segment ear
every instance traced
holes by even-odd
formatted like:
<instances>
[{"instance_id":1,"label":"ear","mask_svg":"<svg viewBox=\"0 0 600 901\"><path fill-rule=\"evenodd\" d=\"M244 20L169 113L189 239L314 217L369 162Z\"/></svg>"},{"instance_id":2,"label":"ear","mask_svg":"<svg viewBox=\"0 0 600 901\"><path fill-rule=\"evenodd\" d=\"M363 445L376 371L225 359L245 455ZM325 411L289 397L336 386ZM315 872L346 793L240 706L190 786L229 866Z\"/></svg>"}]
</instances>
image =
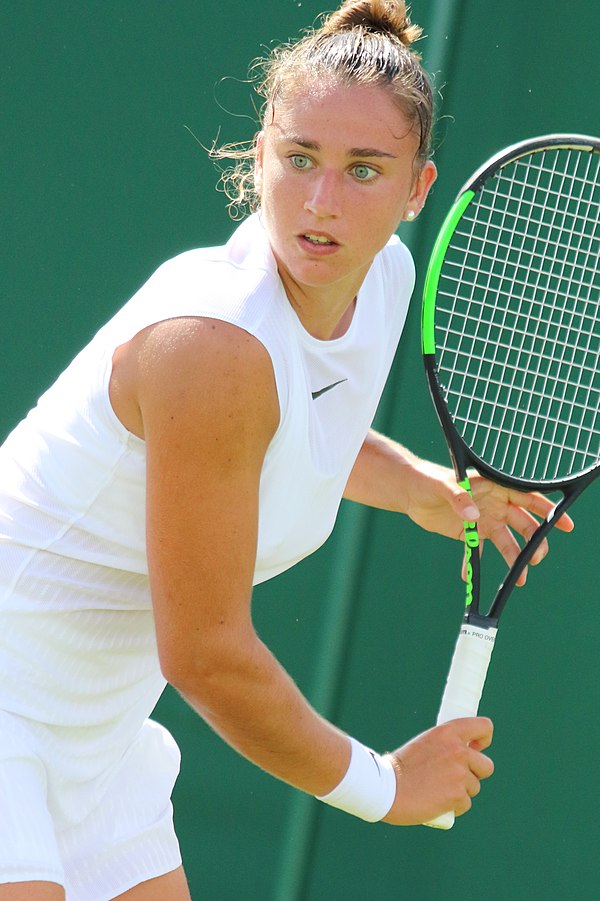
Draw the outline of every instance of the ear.
<instances>
[{"instance_id":1,"label":"ear","mask_svg":"<svg viewBox=\"0 0 600 901\"><path fill-rule=\"evenodd\" d=\"M256 193L260 196L262 192L263 172L263 132L261 131L256 135L255 150L254 175L254 184Z\"/></svg>"},{"instance_id":2,"label":"ear","mask_svg":"<svg viewBox=\"0 0 600 901\"><path fill-rule=\"evenodd\" d=\"M437 177L437 170L435 165L432 160L427 160L422 167L415 181L411 195L406 205L403 218L413 220L419 214L425 203L428 194Z\"/></svg>"}]
</instances>

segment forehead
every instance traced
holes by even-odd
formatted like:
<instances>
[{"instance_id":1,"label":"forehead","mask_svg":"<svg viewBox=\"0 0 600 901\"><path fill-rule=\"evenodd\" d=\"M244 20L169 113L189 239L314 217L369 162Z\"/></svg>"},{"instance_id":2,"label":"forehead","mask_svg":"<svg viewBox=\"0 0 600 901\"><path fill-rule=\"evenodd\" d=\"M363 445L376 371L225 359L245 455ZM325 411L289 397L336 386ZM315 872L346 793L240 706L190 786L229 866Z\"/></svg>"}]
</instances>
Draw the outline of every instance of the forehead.
<instances>
[{"instance_id":1,"label":"forehead","mask_svg":"<svg viewBox=\"0 0 600 901\"><path fill-rule=\"evenodd\" d=\"M272 132L275 138L320 144L325 141L349 147L379 147L382 151L397 153L403 150L414 153L418 145L418 135L396 103L390 90L383 86L354 84L346 85L333 82L329 84L310 84L288 90L274 101L267 117L266 132Z\"/></svg>"}]
</instances>

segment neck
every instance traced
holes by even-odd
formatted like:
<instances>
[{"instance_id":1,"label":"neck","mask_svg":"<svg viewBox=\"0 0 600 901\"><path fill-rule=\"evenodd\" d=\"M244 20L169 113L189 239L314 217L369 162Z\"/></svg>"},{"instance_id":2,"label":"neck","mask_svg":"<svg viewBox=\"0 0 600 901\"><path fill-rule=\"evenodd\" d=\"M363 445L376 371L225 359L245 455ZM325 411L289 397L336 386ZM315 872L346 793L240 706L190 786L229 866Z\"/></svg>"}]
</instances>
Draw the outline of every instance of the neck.
<instances>
[{"instance_id":1,"label":"neck","mask_svg":"<svg viewBox=\"0 0 600 901\"><path fill-rule=\"evenodd\" d=\"M350 327L356 306L357 295L362 279L355 284L336 284L328 286L313 287L297 284L287 272L280 270L280 277L289 302L306 331L314 337L321 340L331 340L343 336Z\"/></svg>"},{"instance_id":2,"label":"neck","mask_svg":"<svg viewBox=\"0 0 600 901\"><path fill-rule=\"evenodd\" d=\"M288 300L306 331L314 337L320 340L330 340L341 337L346 333L351 324L356 305L356 296L349 300L339 301L333 305L327 304L321 299L315 302L303 295L299 296L292 293L284 283Z\"/></svg>"}]
</instances>

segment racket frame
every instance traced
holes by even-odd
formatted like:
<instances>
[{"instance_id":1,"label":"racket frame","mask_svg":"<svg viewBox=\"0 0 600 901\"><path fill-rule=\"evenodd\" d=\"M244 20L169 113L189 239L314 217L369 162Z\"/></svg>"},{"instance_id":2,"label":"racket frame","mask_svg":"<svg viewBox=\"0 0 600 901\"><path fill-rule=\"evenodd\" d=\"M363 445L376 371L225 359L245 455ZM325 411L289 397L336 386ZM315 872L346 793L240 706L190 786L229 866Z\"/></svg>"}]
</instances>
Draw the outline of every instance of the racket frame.
<instances>
[{"instance_id":1,"label":"racket frame","mask_svg":"<svg viewBox=\"0 0 600 901\"><path fill-rule=\"evenodd\" d=\"M426 274L422 312L422 345L426 375L431 396L446 439L458 484L471 494L467 468L473 467L479 474L506 487L528 492L534 490L546 494L561 492L561 498L522 549L501 584L487 613L480 613L480 541L476 522L464 522L466 584L466 600L463 622L456 645L437 721L438 725L456 717L476 715L495 641L499 618L519 577L537 549L557 520L600 473L600 463L595 463L583 471L564 479L531 482L521 478L504 474L482 460L465 442L455 426L447 405L436 362L435 325L435 309L437 290L444 259L456 227L470 204L492 174L505 166L533 152L561 148L593 152L600 152L600 140L584 135L553 134L513 144L490 159L478 169L461 190L445 219L434 246ZM454 813L449 811L424 825L446 830L454 825Z\"/></svg>"},{"instance_id":2,"label":"racket frame","mask_svg":"<svg viewBox=\"0 0 600 901\"><path fill-rule=\"evenodd\" d=\"M471 492L467 471L471 466L481 475L506 487L526 492L537 491L546 494L561 492L562 497L521 551L501 585L487 615L479 612L479 553L474 553L479 546L476 523L465 523L465 552L474 568L472 578L467 574L467 601L464 621L496 620L489 625L494 628L510 594L523 570L556 521L585 489L600 473L600 464L594 464L573 476L564 479L532 482L515 476L507 476L482 460L464 441L454 425L446 403L436 363L435 324L435 304L439 280L446 253L457 225L470 204L481 190L491 174L527 155L549 149L576 149L580 151L600 152L600 140L587 135L556 133L516 143L499 152L479 168L465 184L457 196L443 223L433 248L425 278L421 326L423 358L430 393L446 439L458 484Z\"/></svg>"}]
</instances>

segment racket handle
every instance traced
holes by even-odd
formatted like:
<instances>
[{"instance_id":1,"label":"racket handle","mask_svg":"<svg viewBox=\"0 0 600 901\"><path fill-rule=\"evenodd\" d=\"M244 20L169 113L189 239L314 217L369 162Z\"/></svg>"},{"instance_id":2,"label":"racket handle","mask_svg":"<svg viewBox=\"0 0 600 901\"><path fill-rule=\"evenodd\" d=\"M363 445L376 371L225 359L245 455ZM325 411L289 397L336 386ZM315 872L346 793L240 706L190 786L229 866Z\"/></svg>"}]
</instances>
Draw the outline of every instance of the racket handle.
<instances>
[{"instance_id":1,"label":"racket handle","mask_svg":"<svg viewBox=\"0 0 600 901\"><path fill-rule=\"evenodd\" d=\"M462 627L457 641L437 719L437 725L459 718L476 716L487 673L497 631L495 627L486 628L465 623ZM448 812L424 824L434 828L449 830L454 825L454 812Z\"/></svg>"}]
</instances>

